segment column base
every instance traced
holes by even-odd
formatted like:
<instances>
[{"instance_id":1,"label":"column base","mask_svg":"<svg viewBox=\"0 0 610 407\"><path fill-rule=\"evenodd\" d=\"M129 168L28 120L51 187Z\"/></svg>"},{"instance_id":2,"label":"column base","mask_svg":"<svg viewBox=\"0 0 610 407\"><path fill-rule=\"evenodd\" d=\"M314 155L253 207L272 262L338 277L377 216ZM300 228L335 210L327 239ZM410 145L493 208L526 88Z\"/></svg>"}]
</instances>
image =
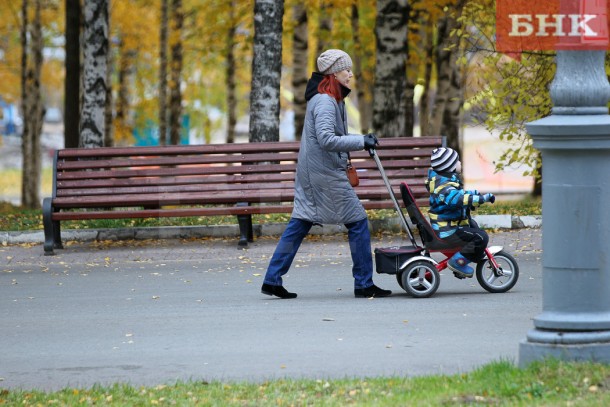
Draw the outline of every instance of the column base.
<instances>
[{"instance_id":1,"label":"column base","mask_svg":"<svg viewBox=\"0 0 610 407\"><path fill-rule=\"evenodd\" d=\"M525 367L533 362L549 358L553 358L566 361L586 361L610 364L610 331L580 332L559 332L534 329L528 333L527 338L520 343L519 352L519 367Z\"/></svg>"}]
</instances>

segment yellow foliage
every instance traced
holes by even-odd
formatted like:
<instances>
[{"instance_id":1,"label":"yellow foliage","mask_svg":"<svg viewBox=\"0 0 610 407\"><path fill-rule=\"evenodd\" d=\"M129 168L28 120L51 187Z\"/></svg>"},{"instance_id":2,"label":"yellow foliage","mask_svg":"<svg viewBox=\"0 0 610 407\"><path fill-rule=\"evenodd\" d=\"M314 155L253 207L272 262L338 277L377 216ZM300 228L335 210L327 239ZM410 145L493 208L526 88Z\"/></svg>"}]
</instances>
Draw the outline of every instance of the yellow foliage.
<instances>
[{"instance_id":1,"label":"yellow foliage","mask_svg":"<svg viewBox=\"0 0 610 407\"><path fill-rule=\"evenodd\" d=\"M160 6L158 1L142 0L110 0L110 24L111 34L113 38L123 42L125 49L132 50L141 50L149 53L158 49L159 39L158 30L160 18ZM111 46L117 46L114 42Z\"/></svg>"},{"instance_id":2,"label":"yellow foliage","mask_svg":"<svg viewBox=\"0 0 610 407\"><path fill-rule=\"evenodd\" d=\"M0 94L2 99L10 103L19 103L21 92L21 65L22 51L20 39L22 23L21 18L21 12L22 0L0 0L0 7L0 47L2 54L0 61ZM53 0L42 2L41 21L43 28L45 47L57 47L51 40L63 31L64 1ZM42 87L47 99L59 98L60 92L63 88L63 81L64 73L61 61L52 56L45 60L42 71ZM28 18L31 23L34 16L34 8L30 5L28 12Z\"/></svg>"}]
</instances>

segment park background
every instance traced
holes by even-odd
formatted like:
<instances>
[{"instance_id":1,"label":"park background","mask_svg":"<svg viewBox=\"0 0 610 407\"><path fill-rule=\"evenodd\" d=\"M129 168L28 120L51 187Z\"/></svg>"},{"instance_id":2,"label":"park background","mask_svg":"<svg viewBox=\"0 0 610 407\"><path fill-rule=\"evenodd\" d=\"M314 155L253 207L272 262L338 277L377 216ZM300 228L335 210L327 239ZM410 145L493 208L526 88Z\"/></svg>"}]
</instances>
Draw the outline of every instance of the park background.
<instances>
[{"instance_id":1,"label":"park background","mask_svg":"<svg viewBox=\"0 0 610 407\"><path fill-rule=\"evenodd\" d=\"M449 145L461 152L467 186L513 197L537 192L534 181L541 162L524 130L525 123L550 113L548 86L554 72L554 53L500 53L495 50L494 0L379 0L374 2L351 0L256 0L197 1L189 0L133 0L117 1L1 0L0 5L4 17L0 24L0 94L2 109L1 167L19 170L22 177L1 191L5 200L30 206L39 205L41 195L50 195L49 161L54 149L74 146L185 144L286 140L299 139L304 109L303 90L320 52L331 47L347 50L354 61L355 85L348 101L351 132L376 132L379 137L445 135ZM105 91L97 106L103 119L97 124L101 138L92 144L84 143L83 126L88 105L87 77L95 45L104 58L95 62L105 70L95 73L97 82L104 81ZM266 106L256 99L257 82L275 73L278 89ZM256 21L268 22L265 33ZM38 193L24 196L33 187ZM38 157L41 163L27 164ZM278 41L264 42L264 36Z\"/></svg>"}]
</instances>

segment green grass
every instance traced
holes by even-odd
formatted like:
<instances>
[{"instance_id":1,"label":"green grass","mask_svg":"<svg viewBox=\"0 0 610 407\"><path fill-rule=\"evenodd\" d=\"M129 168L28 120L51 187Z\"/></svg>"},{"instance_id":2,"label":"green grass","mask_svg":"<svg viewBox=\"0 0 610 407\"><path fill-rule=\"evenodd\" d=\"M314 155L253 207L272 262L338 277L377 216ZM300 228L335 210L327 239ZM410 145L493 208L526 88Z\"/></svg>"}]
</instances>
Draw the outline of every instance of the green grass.
<instances>
[{"instance_id":1,"label":"green grass","mask_svg":"<svg viewBox=\"0 0 610 407\"><path fill-rule=\"evenodd\" d=\"M198 381L148 387L134 387L124 384L116 384L108 387L96 386L89 388L66 388L57 392L47 392L31 390L0 390L0 405L28 406L43 405L85 406L92 405L141 406L161 405L194 406L339 406L353 405L370 406L599 406L610 405L610 365L588 363L569 363L550 360L531 364L527 369L520 369L508 362L501 361L486 365L470 373L445 376L441 375L409 378L401 377L384 377L361 379L321 380L277 380L260 383Z\"/></svg>"},{"instance_id":2,"label":"green grass","mask_svg":"<svg viewBox=\"0 0 610 407\"><path fill-rule=\"evenodd\" d=\"M200 217L158 218L138 219L108 219L73 221L62 221L62 229L87 229L137 227L182 226L230 225L237 224L237 220L235 216L202 216ZM30 210L4 202L0 202L0 230L5 231L13 231L38 230L43 229L41 210ZM290 214L273 214L271 215L253 215L253 223L258 224L281 222L285 222L289 220Z\"/></svg>"},{"instance_id":3,"label":"green grass","mask_svg":"<svg viewBox=\"0 0 610 407\"><path fill-rule=\"evenodd\" d=\"M540 198L532 198L530 197L514 201L509 200L503 201L499 196L494 204L485 204L476 209L473 213L474 215L503 214L508 214L516 216L533 215L541 215L542 211L542 202Z\"/></svg>"}]
</instances>

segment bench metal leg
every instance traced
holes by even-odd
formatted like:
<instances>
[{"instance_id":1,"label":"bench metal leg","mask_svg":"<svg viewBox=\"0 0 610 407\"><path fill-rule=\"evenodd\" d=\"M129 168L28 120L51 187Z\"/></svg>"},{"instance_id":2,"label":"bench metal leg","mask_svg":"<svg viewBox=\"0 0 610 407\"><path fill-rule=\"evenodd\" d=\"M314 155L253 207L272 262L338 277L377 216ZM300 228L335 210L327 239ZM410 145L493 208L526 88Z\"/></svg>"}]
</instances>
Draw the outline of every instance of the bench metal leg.
<instances>
[{"instance_id":1,"label":"bench metal leg","mask_svg":"<svg viewBox=\"0 0 610 407\"><path fill-rule=\"evenodd\" d=\"M238 247L247 247L249 242L254 242L253 235L252 219L251 215L237 215L240 232L240 239L238 243Z\"/></svg>"},{"instance_id":2,"label":"bench metal leg","mask_svg":"<svg viewBox=\"0 0 610 407\"><path fill-rule=\"evenodd\" d=\"M240 239L238 243L238 247L247 247L249 242L254 242L253 235L252 216L249 214L245 215L237 215L238 222L240 231ZM249 206L249 203L245 202L240 202L235 205L239 207Z\"/></svg>"},{"instance_id":3,"label":"bench metal leg","mask_svg":"<svg viewBox=\"0 0 610 407\"><path fill-rule=\"evenodd\" d=\"M54 244L54 248L57 249L64 249L64 248L61 236L61 229L60 222L58 221L53 221Z\"/></svg>"},{"instance_id":4,"label":"bench metal leg","mask_svg":"<svg viewBox=\"0 0 610 407\"><path fill-rule=\"evenodd\" d=\"M53 211L51 198L44 198L42 208L44 232L45 237L44 248L44 255L54 255L54 249L63 249L63 246L61 238L61 229L59 221L53 221L51 217Z\"/></svg>"},{"instance_id":5,"label":"bench metal leg","mask_svg":"<svg viewBox=\"0 0 610 407\"><path fill-rule=\"evenodd\" d=\"M44 242L44 255L54 255L55 240L54 223L51 218L52 211L51 198L44 198L42 206L43 221L45 241Z\"/></svg>"}]
</instances>

